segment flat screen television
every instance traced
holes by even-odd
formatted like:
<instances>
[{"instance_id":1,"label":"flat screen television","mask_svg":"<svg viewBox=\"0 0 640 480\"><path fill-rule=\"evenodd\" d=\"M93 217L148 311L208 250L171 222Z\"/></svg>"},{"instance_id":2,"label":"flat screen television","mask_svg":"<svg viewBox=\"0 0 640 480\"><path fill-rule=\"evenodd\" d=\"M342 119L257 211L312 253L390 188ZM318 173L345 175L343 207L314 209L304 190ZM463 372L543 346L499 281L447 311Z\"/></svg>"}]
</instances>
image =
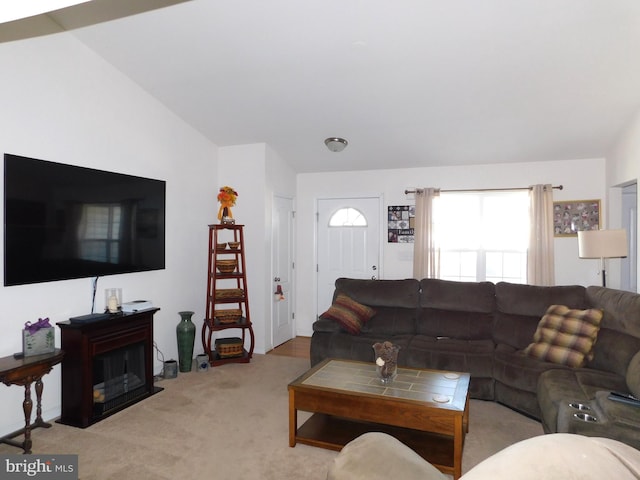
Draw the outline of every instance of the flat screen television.
<instances>
[{"instance_id":1,"label":"flat screen television","mask_svg":"<svg viewBox=\"0 0 640 480\"><path fill-rule=\"evenodd\" d=\"M165 269L165 181L5 154L4 160L4 286Z\"/></svg>"}]
</instances>

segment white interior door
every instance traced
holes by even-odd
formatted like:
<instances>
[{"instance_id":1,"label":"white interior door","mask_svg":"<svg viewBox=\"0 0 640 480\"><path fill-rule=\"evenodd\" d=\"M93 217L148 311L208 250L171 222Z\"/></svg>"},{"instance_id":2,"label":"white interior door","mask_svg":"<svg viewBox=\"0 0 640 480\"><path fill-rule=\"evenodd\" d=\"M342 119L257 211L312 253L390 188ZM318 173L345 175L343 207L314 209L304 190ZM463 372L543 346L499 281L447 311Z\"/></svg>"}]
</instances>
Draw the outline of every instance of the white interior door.
<instances>
[{"instance_id":1,"label":"white interior door","mask_svg":"<svg viewBox=\"0 0 640 480\"><path fill-rule=\"evenodd\" d=\"M380 275L380 212L381 199L377 197L367 197L365 198L339 198L318 200L317 253L318 264L317 269L317 313L322 314L331 304L336 279L341 277L369 279L377 279Z\"/></svg>"},{"instance_id":2,"label":"white interior door","mask_svg":"<svg viewBox=\"0 0 640 480\"><path fill-rule=\"evenodd\" d=\"M272 258L273 272L272 297L273 301L272 318L272 336L273 348L293 338L294 334L292 291L294 262L293 261L293 199L275 196L273 212L272 243Z\"/></svg>"}]
</instances>

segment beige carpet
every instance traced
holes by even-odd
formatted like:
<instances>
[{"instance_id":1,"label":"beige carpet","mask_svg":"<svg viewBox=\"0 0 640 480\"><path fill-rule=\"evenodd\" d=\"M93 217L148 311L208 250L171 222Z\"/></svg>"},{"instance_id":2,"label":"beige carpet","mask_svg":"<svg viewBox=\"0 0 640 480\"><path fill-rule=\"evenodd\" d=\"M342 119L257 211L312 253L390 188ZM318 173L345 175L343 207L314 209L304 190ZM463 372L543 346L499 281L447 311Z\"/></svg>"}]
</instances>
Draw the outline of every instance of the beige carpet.
<instances>
[{"instance_id":1,"label":"beige carpet","mask_svg":"<svg viewBox=\"0 0 640 480\"><path fill-rule=\"evenodd\" d=\"M308 369L308 360L272 355L256 355L250 364L230 364L203 372L180 373L177 378L158 382L165 390L86 429L79 429L58 424L49 429L36 429L33 433L33 453L61 454L72 453L79 455L80 478L86 480L109 479L210 479L323 480L336 452L303 445L288 447L288 399L287 384ZM470 432L466 438L463 459L463 472L493 453L519 440L543 433L539 423L495 403L472 400L470 411ZM0 453L18 453L17 449L0 444Z\"/></svg>"}]
</instances>

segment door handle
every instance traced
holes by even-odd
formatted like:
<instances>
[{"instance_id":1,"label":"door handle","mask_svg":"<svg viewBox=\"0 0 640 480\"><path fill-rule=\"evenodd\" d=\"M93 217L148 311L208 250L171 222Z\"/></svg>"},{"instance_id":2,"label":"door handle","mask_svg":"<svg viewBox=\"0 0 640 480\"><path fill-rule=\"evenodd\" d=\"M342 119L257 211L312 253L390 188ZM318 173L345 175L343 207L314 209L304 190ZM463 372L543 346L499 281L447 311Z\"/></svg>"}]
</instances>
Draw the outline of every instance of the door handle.
<instances>
[{"instance_id":1,"label":"door handle","mask_svg":"<svg viewBox=\"0 0 640 480\"><path fill-rule=\"evenodd\" d=\"M281 280L280 277L274 277L274 282L279 282Z\"/></svg>"}]
</instances>

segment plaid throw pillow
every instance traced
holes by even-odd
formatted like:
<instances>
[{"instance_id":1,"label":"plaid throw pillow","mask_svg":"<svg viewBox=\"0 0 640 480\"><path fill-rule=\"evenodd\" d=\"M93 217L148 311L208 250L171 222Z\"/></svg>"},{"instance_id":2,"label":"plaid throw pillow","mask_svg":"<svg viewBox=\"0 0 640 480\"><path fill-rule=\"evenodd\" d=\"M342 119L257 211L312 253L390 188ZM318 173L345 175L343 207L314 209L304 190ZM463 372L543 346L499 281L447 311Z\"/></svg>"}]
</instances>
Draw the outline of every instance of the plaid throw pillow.
<instances>
[{"instance_id":1,"label":"plaid throw pillow","mask_svg":"<svg viewBox=\"0 0 640 480\"><path fill-rule=\"evenodd\" d=\"M359 303L344 294L338 294L330 308L320 316L323 318L330 319L337 321L343 329L353 334L359 334L363 325L372 317L375 315L376 311L368 306Z\"/></svg>"},{"instance_id":2,"label":"plaid throw pillow","mask_svg":"<svg viewBox=\"0 0 640 480\"><path fill-rule=\"evenodd\" d=\"M595 309L579 310L571 309L563 305L551 305L541 319L533 338L533 342L525 348L524 353L544 361L566 365L572 367L580 367L593 358L593 348L596 342L603 314L601 310Z\"/></svg>"}]
</instances>

